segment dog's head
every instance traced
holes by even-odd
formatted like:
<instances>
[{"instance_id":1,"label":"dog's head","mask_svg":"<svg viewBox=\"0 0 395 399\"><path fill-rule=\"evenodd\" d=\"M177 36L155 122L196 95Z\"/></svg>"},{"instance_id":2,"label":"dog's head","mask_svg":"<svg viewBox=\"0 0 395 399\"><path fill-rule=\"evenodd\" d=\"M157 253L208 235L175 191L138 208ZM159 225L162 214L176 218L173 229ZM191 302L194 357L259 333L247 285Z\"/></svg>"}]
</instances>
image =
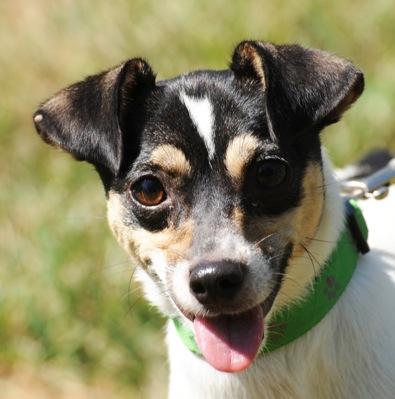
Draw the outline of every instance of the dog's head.
<instances>
[{"instance_id":1,"label":"dog's head","mask_svg":"<svg viewBox=\"0 0 395 399\"><path fill-rule=\"evenodd\" d=\"M219 370L236 371L247 367L255 357L263 336L264 320L271 309L295 299L295 293L279 298L287 275L305 288L313 276L295 261L316 233L322 215L325 195L319 134L323 127L336 121L363 91L363 75L348 62L325 52L292 45L278 46L256 42L242 42L236 47L229 70L193 72L170 80L157 82L149 65L143 59L132 59L109 71L93 76L62 91L49 100L36 112L34 119L37 129L44 140L69 152L76 158L93 163L100 175L107 194L110 225L119 242L135 258L149 298L170 316L178 315L193 322L197 341L206 359Z\"/></svg>"}]
</instances>

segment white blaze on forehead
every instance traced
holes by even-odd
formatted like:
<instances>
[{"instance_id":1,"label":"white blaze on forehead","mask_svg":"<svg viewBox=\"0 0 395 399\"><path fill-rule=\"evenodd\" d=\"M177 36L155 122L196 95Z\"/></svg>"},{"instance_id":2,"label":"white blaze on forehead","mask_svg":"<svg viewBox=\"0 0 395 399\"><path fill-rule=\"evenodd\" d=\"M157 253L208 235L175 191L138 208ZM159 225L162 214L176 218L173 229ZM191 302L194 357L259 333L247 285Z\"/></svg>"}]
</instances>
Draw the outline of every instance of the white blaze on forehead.
<instances>
[{"instance_id":1,"label":"white blaze on forehead","mask_svg":"<svg viewBox=\"0 0 395 399\"><path fill-rule=\"evenodd\" d=\"M213 158L215 152L214 137L214 123L213 108L211 103L207 97L201 98L196 98L190 97L184 93L181 93L180 96L181 100L186 107L189 113L190 117L196 128L199 134L202 138L206 146L208 152L208 156L210 160Z\"/></svg>"}]
</instances>

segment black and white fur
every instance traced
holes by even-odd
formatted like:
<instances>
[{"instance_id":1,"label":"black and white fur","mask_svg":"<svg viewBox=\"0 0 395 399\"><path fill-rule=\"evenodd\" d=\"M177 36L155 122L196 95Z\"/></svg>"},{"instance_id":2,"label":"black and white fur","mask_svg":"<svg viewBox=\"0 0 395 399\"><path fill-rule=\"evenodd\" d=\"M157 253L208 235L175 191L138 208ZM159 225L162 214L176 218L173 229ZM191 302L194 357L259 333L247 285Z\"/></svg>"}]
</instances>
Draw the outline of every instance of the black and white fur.
<instances>
[{"instance_id":1,"label":"black and white fur","mask_svg":"<svg viewBox=\"0 0 395 399\"><path fill-rule=\"evenodd\" d=\"M60 92L41 106L33 118L43 140L70 152L76 159L93 163L101 178L106 192L110 225L119 242L134 259L148 299L168 317L179 316L190 328L195 317L215 317L221 314L235 314L262 305L266 322L276 312L303 298L315 276L331 254L343 226L343 205L330 163L320 144L319 132L327 125L336 122L363 91L363 74L349 62L328 53L295 45L283 45L246 41L235 48L230 69L220 71L197 71L158 83L149 65L143 59L132 59L111 70L88 78ZM392 398L395 391L395 314L392 309L395 302L395 243L387 222L394 214L394 191L391 187L389 198L379 202L366 201L363 205L370 232L371 252L361 258L351 283L332 311L308 333L290 344L256 360L246 371L229 374L218 371L186 348L169 322L167 339L170 365L169 398L301 398ZM202 299L192 288L190 279L195 269L207 264L217 269L236 264L243 274L242 283L230 298ZM279 185L273 187L259 186L257 167L272 159L286 168L286 175ZM147 206L140 203L136 195L144 178L159 181L165 195L157 205Z\"/></svg>"}]
</instances>

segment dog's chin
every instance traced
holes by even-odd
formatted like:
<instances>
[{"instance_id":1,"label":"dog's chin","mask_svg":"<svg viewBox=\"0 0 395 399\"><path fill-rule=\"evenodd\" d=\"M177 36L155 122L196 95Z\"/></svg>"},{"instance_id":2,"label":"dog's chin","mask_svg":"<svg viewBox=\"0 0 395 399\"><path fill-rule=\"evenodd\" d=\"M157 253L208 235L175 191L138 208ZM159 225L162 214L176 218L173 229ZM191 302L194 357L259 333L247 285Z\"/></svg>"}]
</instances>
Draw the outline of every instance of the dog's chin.
<instances>
[{"instance_id":1,"label":"dog's chin","mask_svg":"<svg viewBox=\"0 0 395 399\"><path fill-rule=\"evenodd\" d=\"M180 312L193 323L195 338L198 346L207 362L217 370L225 372L237 372L245 370L253 363L259 352L264 336L265 318L272 307L278 292L280 284L276 284L275 288L271 292L264 301L246 309L234 310L227 312L215 312L208 310L204 316L193 314L184 310L181 306L177 306Z\"/></svg>"}]
</instances>

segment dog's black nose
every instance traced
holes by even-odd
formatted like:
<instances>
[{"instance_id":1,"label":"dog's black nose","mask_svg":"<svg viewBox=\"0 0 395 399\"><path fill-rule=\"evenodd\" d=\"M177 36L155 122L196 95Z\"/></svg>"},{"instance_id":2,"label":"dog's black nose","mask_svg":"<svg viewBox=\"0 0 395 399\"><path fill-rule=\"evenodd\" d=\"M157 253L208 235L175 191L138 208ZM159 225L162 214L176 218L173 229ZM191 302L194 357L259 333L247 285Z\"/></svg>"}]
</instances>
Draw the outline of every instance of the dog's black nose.
<instances>
[{"instance_id":1,"label":"dog's black nose","mask_svg":"<svg viewBox=\"0 0 395 399\"><path fill-rule=\"evenodd\" d=\"M201 304L216 304L233 298L241 290L245 275L245 266L239 263L228 261L223 261L219 262L209 262L200 264L194 267L190 274L190 289L192 293Z\"/></svg>"}]
</instances>

